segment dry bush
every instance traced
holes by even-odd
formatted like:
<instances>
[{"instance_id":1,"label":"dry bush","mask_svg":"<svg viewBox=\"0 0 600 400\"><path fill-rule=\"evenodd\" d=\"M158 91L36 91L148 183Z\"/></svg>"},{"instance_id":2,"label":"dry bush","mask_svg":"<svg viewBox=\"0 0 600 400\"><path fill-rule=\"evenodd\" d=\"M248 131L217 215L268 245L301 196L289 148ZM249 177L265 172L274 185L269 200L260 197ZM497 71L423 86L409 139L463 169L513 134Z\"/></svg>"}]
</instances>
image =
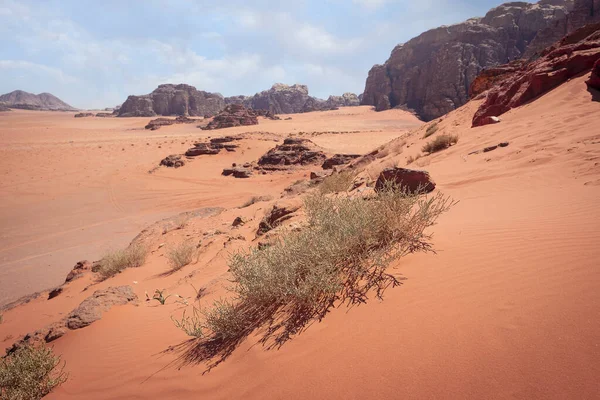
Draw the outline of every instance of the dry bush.
<instances>
[{"instance_id":1,"label":"dry bush","mask_svg":"<svg viewBox=\"0 0 600 400\"><path fill-rule=\"evenodd\" d=\"M366 302L368 293L373 293L380 298L387 287L399 284L399 279L385 272L389 263L409 253L417 251L431 251L430 236L424 230L434 224L437 218L453 204L451 200L439 193L432 197L412 196L397 190L389 189L378 193L376 197L370 199L326 196L316 193L304 200L309 224L303 230L287 232L271 246L261 250L255 248L232 255L229 264L233 285L228 289L234 293L235 302L217 302L210 311L198 312L195 308L193 317L185 317L175 323L186 332L201 332L208 345L214 346L215 338L226 342L219 356L225 358L232 350L233 344L256 329L265 326L263 341L274 338L276 344L281 344L293 334L300 332L311 320L322 318L336 301L355 303ZM213 347L211 355L217 354Z\"/></svg>"},{"instance_id":2,"label":"dry bush","mask_svg":"<svg viewBox=\"0 0 600 400\"><path fill-rule=\"evenodd\" d=\"M53 389L66 381L67 375L64 371L64 364L61 365L60 357L54 355L52 349L42 346L35 347L28 345L18 349L13 353L0 360L0 398L8 400L38 400L50 393Z\"/></svg>"},{"instance_id":3,"label":"dry bush","mask_svg":"<svg viewBox=\"0 0 600 400\"><path fill-rule=\"evenodd\" d=\"M408 157L406 162L408 166L409 165L411 164L415 161L416 161L422 157L422 154L420 153L415 156L410 156Z\"/></svg>"},{"instance_id":4,"label":"dry bush","mask_svg":"<svg viewBox=\"0 0 600 400\"><path fill-rule=\"evenodd\" d=\"M122 250L112 251L105 254L100 261L98 266L94 270L99 273L102 279L107 279L127 268L134 267L139 267L143 265L147 256L147 250L144 246L137 244L133 244Z\"/></svg>"},{"instance_id":5,"label":"dry bush","mask_svg":"<svg viewBox=\"0 0 600 400\"><path fill-rule=\"evenodd\" d=\"M422 151L426 153L432 153L440 151L448 148L452 145L458 142L458 135L450 135L444 134L446 135L441 135L437 137L432 141L427 143L423 146Z\"/></svg>"},{"instance_id":6,"label":"dry bush","mask_svg":"<svg viewBox=\"0 0 600 400\"><path fill-rule=\"evenodd\" d=\"M321 194L325 194L343 192L347 191L354 180L354 174L348 171L343 171L338 173L334 173L324 178L322 182L319 185L319 191Z\"/></svg>"},{"instance_id":7,"label":"dry bush","mask_svg":"<svg viewBox=\"0 0 600 400\"><path fill-rule=\"evenodd\" d=\"M167 252L167 256L169 264L173 270L178 270L191 263L197 257L198 253L198 249L196 245L189 241L185 241L176 246L172 248Z\"/></svg>"},{"instance_id":8,"label":"dry bush","mask_svg":"<svg viewBox=\"0 0 600 400\"><path fill-rule=\"evenodd\" d=\"M273 196L254 196L248 200L241 206L238 208L245 208L259 202L264 202L273 200Z\"/></svg>"},{"instance_id":9,"label":"dry bush","mask_svg":"<svg viewBox=\"0 0 600 400\"><path fill-rule=\"evenodd\" d=\"M436 133L438 129L438 124L439 123L435 122L434 123L428 126L424 135L423 138L426 138Z\"/></svg>"}]
</instances>

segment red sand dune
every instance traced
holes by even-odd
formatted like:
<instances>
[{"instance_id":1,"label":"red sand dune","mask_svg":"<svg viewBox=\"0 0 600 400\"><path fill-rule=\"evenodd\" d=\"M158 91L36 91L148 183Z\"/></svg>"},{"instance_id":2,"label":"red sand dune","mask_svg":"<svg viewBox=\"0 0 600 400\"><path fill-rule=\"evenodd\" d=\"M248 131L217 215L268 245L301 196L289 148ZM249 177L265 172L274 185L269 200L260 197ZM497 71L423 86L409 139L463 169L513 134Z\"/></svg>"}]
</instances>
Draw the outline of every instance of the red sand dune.
<instances>
[{"instance_id":1,"label":"red sand dune","mask_svg":"<svg viewBox=\"0 0 600 400\"><path fill-rule=\"evenodd\" d=\"M51 399L115 399L348 398L590 399L599 397L600 353L600 308L598 262L600 255L600 208L600 103L593 101L583 76L569 81L533 102L505 113L500 124L470 129L471 120L480 102L474 101L440 119L438 133L458 134L460 142L447 150L418 159L410 166L429 170L439 190L459 201L433 228L436 254L414 254L389 267L392 272L407 277L402 286L387 290L384 301L372 300L356 308L339 307L280 348L268 350L250 336L230 357L206 374L204 364L182 364L174 347L188 339L170 321L170 315L180 316L184 306L175 303L114 307L90 327L70 332L52 344L66 362L71 379L47 398ZM276 194L309 171L301 170L240 180L219 176L220 169L232 162L254 160L274 143L249 138L236 153L195 160L181 169L146 172L165 155L185 149L182 138L207 137L187 126L166 127L155 133L124 129L144 127L145 119L74 121L54 115L17 112L0 119L3 164L2 203L3 251L2 286L8 275L16 283L33 276L46 284L58 282L79 258L92 258L120 230L123 244L148 220L177 211L217 205L228 209L216 217L193 219L185 229L165 234L143 267L128 270L92 288L131 284L140 298L160 287L188 297L194 294L191 284L209 289L203 303L226 294L228 254L252 241L256 224L272 202L234 209L253 194ZM420 152L426 126L418 126L413 118L397 109L379 114L364 107L293 116L293 121L262 121L252 129L282 134L303 131L364 131L360 133L320 135L310 139L333 152L367 152L397 136L379 152L386 155L367 166L370 174L392 164L406 165L406 159ZM42 297L6 312L0 331L3 346L9 346L16 338L62 317L88 296L89 276L66 287L64 294L48 302ZM221 235L202 253L199 262L170 275L164 254L168 244L214 229L227 230L236 215L253 220L235 232L247 238L225 246ZM26 259L61 250L65 253L64 262L42 276L39 266L26 278ZM479 154L468 154L506 140L510 146ZM245 127L223 130L222 135L252 130ZM56 211L43 212L54 197ZM157 149L156 143L178 139Z\"/></svg>"}]
</instances>

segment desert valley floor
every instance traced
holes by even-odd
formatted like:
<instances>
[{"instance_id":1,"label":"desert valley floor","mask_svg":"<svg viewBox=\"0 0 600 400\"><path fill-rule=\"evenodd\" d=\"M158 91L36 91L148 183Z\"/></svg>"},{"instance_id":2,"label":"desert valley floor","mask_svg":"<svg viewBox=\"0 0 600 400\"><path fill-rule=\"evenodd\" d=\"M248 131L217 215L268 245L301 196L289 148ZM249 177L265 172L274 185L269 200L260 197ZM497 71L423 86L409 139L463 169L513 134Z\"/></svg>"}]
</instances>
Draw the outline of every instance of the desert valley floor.
<instances>
[{"instance_id":1,"label":"desert valley floor","mask_svg":"<svg viewBox=\"0 0 600 400\"><path fill-rule=\"evenodd\" d=\"M383 302L375 299L351 308L342 305L282 346L270 349L251 335L227 359L212 369L184 355L188 338L170 321L186 308L182 303L144 302L145 294L160 288L190 298L196 287L207 291L202 303L227 295L229 254L256 244L256 224L292 183L307 178L315 166L237 179L220 175L223 167L253 161L290 135L309 138L330 153L366 153L381 148L363 172L375 178L385 166L407 166L407 158L420 154L426 125L406 111L392 110L376 113L366 106L291 115L292 120L262 120L255 126L204 132L192 125L172 125L153 131L143 129L149 118L75 118L68 112L13 111L0 114L0 306L37 291L41 295L5 311L0 329L0 345L7 348L18 338L63 318L94 291L111 286L131 285L140 300L139 305L116 306L87 328L70 331L50 344L66 363L69 380L49 395L48 399L214 399L399 398L600 399L600 273L600 206L600 106L581 76L502 116L502 123L471 129L471 120L479 103L475 100L437 120L439 132L459 135L458 143L444 151L419 158L408 167L428 170L440 191L458 201L431 230L436 254L411 254L389 267L391 272L404 278L402 286L387 289ZM151 254L143 267L129 269L99 284L90 275L69 283L59 297L47 301L47 289L58 286L79 259L97 260L105 250L126 246L140 231L156 222L194 211L185 227L150 236ZM200 138L244 134L237 152L198 157L179 169L156 168L163 156L183 152ZM203 238L217 231L223 232L204 240L199 261L170 274L164 250L185 238ZM274 199L238 208L252 196L270 195ZM469 154L502 141L510 144L486 153ZM230 225L238 215L250 222L236 229ZM219 206L220 212L206 211Z\"/></svg>"}]
</instances>

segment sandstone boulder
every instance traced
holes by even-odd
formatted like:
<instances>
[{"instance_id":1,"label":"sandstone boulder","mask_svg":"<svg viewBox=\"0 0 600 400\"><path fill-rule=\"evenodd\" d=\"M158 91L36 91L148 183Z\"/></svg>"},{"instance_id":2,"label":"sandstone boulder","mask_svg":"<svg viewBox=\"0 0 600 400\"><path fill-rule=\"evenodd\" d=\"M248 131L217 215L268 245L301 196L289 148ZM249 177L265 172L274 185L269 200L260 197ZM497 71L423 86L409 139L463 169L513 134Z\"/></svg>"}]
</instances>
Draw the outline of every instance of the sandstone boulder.
<instances>
[{"instance_id":1,"label":"sandstone boulder","mask_svg":"<svg viewBox=\"0 0 600 400\"><path fill-rule=\"evenodd\" d=\"M129 303L136 304L138 299L131 286L120 286L118 287L110 287L106 289L94 291L93 295L84 300L80 305L67 316L66 325L69 329L79 329L87 326L101 318L103 313L107 311L114 305L124 305Z\"/></svg>"},{"instance_id":2,"label":"sandstone boulder","mask_svg":"<svg viewBox=\"0 0 600 400\"><path fill-rule=\"evenodd\" d=\"M286 138L283 143L270 150L258 160L258 165L265 169L280 169L294 165L305 165L322 163L326 158L325 153L309 139L295 138Z\"/></svg>"},{"instance_id":3,"label":"sandstone boulder","mask_svg":"<svg viewBox=\"0 0 600 400\"><path fill-rule=\"evenodd\" d=\"M150 121L145 127L145 129L155 130L160 129L161 126L167 126L175 124L190 124L198 121L195 119L189 118L185 116L179 116L175 119L169 118L158 118Z\"/></svg>"},{"instance_id":4,"label":"sandstone boulder","mask_svg":"<svg viewBox=\"0 0 600 400\"><path fill-rule=\"evenodd\" d=\"M73 268L68 274L65 280L65 284L81 277L85 272L93 270L92 269L92 263L87 260L83 260L78 262L77 262Z\"/></svg>"},{"instance_id":5,"label":"sandstone boulder","mask_svg":"<svg viewBox=\"0 0 600 400\"><path fill-rule=\"evenodd\" d=\"M78 113L73 116L76 118L93 117L94 115L95 114L88 112L84 112L86 113Z\"/></svg>"},{"instance_id":6,"label":"sandstone boulder","mask_svg":"<svg viewBox=\"0 0 600 400\"><path fill-rule=\"evenodd\" d=\"M242 105L238 104L230 104L210 121L207 126L201 128L207 130L220 129L232 127L258 124L258 120L256 115Z\"/></svg>"},{"instance_id":7,"label":"sandstone boulder","mask_svg":"<svg viewBox=\"0 0 600 400\"><path fill-rule=\"evenodd\" d=\"M283 222L291 218L293 214L301 208L300 202L294 201L282 202L284 203L275 204L266 214L259 224L257 232L257 236L260 236L278 226Z\"/></svg>"},{"instance_id":8,"label":"sandstone boulder","mask_svg":"<svg viewBox=\"0 0 600 400\"><path fill-rule=\"evenodd\" d=\"M222 175L227 176L232 176L236 178L248 178L253 175L252 174L252 170L248 168L240 167L234 167L230 168L226 168L222 170Z\"/></svg>"},{"instance_id":9,"label":"sandstone boulder","mask_svg":"<svg viewBox=\"0 0 600 400\"><path fill-rule=\"evenodd\" d=\"M430 177L428 171L406 169L404 168L395 167L393 168L385 168L380 174L376 182L375 189L377 191L381 191L391 184L400 189L411 193L420 192L428 193L434 190L436 186L434 182Z\"/></svg>"},{"instance_id":10,"label":"sandstone boulder","mask_svg":"<svg viewBox=\"0 0 600 400\"><path fill-rule=\"evenodd\" d=\"M185 165L185 161L183 160L182 155L174 154L175 155L170 155L165 158L161 160L160 165L168 167L177 168L181 167Z\"/></svg>"},{"instance_id":11,"label":"sandstone boulder","mask_svg":"<svg viewBox=\"0 0 600 400\"><path fill-rule=\"evenodd\" d=\"M600 57L595 63L592 69L592 70L590 78L586 81L586 84L591 88L593 88L597 90L600 90Z\"/></svg>"}]
</instances>

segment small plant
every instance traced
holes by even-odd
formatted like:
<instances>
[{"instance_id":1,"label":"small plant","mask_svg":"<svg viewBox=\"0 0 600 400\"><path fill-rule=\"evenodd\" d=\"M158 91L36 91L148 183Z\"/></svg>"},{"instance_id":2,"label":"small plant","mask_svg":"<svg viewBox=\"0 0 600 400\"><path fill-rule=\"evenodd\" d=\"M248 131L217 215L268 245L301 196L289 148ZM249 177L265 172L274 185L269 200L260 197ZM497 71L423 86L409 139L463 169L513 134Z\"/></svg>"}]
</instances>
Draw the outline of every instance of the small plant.
<instances>
[{"instance_id":1,"label":"small plant","mask_svg":"<svg viewBox=\"0 0 600 400\"><path fill-rule=\"evenodd\" d=\"M438 129L438 124L439 123L435 122L434 123L428 126L424 135L423 138L426 138L436 133Z\"/></svg>"},{"instance_id":2,"label":"small plant","mask_svg":"<svg viewBox=\"0 0 600 400\"><path fill-rule=\"evenodd\" d=\"M198 338L205 338L205 328L203 322L203 318L198 307L193 306L192 311L192 315L186 315L186 310L184 310L183 314L180 320L178 320L171 315L171 318L176 327L180 329L188 335L188 336Z\"/></svg>"},{"instance_id":3,"label":"small plant","mask_svg":"<svg viewBox=\"0 0 600 400\"><path fill-rule=\"evenodd\" d=\"M188 304L187 299L186 299L181 296L177 294L170 294L165 296L166 289L161 290L157 289L156 289L152 298L151 299L146 291L146 301L157 300L161 305L165 305L166 301L171 297L176 297L180 300L175 301L186 305Z\"/></svg>"},{"instance_id":4,"label":"small plant","mask_svg":"<svg viewBox=\"0 0 600 400\"><path fill-rule=\"evenodd\" d=\"M323 179L319 186L319 190L321 194L325 194L343 192L347 191L354 180L354 176L351 172L347 171L343 171L341 172L332 174Z\"/></svg>"},{"instance_id":5,"label":"small plant","mask_svg":"<svg viewBox=\"0 0 600 400\"><path fill-rule=\"evenodd\" d=\"M3 322L3 318L4 318L2 313L1 315L0 313L0 324L4 323Z\"/></svg>"},{"instance_id":6,"label":"small plant","mask_svg":"<svg viewBox=\"0 0 600 400\"><path fill-rule=\"evenodd\" d=\"M64 363L61 364L60 357L54 355L52 349L44 346L35 346L27 345L4 357L0 362L0 398L10 400L38 400L50 393L53 389L66 381L68 376L64 371Z\"/></svg>"},{"instance_id":7,"label":"small plant","mask_svg":"<svg viewBox=\"0 0 600 400\"><path fill-rule=\"evenodd\" d=\"M107 279L127 268L135 267L139 267L144 264L147 256L147 250L144 246L137 244L133 244L125 249L106 253L102 258L97 266L94 270L99 273L103 280Z\"/></svg>"},{"instance_id":8,"label":"small plant","mask_svg":"<svg viewBox=\"0 0 600 400\"><path fill-rule=\"evenodd\" d=\"M427 143L423 146L422 151L426 153L434 153L448 148L458 142L458 136L454 135L450 135L444 134L446 135L441 135L437 137L432 141Z\"/></svg>"},{"instance_id":9,"label":"small plant","mask_svg":"<svg viewBox=\"0 0 600 400\"><path fill-rule=\"evenodd\" d=\"M263 202L272 200L274 198L271 196L253 196L241 206L238 208L245 208L259 202Z\"/></svg>"},{"instance_id":10,"label":"small plant","mask_svg":"<svg viewBox=\"0 0 600 400\"><path fill-rule=\"evenodd\" d=\"M415 156L409 156L406 161L407 165L409 165L416 161L423 156L422 155L421 153L420 153Z\"/></svg>"},{"instance_id":11,"label":"small plant","mask_svg":"<svg viewBox=\"0 0 600 400\"><path fill-rule=\"evenodd\" d=\"M169 264L174 271L178 270L191 263L198 254L198 249L196 245L189 241L186 241L173 248L168 251L167 256Z\"/></svg>"}]
</instances>

